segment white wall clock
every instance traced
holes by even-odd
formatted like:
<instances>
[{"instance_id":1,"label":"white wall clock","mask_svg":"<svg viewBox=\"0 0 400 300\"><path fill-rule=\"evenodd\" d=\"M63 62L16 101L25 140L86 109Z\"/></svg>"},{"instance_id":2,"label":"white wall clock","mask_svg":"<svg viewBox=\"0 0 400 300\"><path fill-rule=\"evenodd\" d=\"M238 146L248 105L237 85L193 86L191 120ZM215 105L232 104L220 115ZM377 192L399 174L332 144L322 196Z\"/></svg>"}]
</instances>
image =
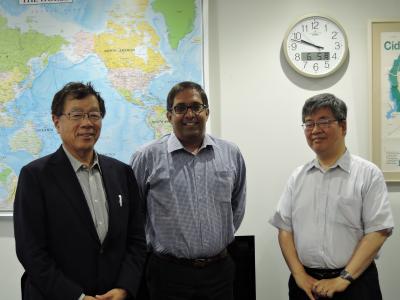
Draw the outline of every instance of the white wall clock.
<instances>
[{"instance_id":1,"label":"white wall clock","mask_svg":"<svg viewBox=\"0 0 400 300\"><path fill-rule=\"evenodd\" d=\"M317 78L330 75L339 69L346 60L348 53L348 43L345 31L341 25L335 20L327 16L313 14L302 17L290 27L286 33L283 44L284 53L287 61L294 70L304 76Z\"/></svg>"}]
</instances>

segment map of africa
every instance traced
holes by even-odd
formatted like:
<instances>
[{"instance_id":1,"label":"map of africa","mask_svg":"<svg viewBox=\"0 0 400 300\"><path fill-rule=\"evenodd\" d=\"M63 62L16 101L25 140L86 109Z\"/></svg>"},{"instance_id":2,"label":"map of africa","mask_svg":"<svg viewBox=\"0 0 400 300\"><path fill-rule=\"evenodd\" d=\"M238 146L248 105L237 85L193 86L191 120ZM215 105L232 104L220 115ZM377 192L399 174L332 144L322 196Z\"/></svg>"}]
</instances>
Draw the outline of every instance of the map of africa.
<instances>
[{"instance_id":1,"label":"map of africa","mask_svg":"<svg viewBox=\"0 0 400 300\"><path fill-rule=\"evenodd\" d=\"M11 211L19 172L24 164L55 151L61 143L51 121L50 107L53 96L65 83L72 81L92 82L105 100L107 113L103 123L101 136L96 146L96 151L127 162L137 147L170 131L170 127L165 117L165 101L168 91L175 83L185 80L203 83L203 62L202 13L201 0L112 0L108 1L90 0L81 0L70 3L27 5L21 5L15 0L0 0L0 211Z\"/></svg>"}]
</instances>

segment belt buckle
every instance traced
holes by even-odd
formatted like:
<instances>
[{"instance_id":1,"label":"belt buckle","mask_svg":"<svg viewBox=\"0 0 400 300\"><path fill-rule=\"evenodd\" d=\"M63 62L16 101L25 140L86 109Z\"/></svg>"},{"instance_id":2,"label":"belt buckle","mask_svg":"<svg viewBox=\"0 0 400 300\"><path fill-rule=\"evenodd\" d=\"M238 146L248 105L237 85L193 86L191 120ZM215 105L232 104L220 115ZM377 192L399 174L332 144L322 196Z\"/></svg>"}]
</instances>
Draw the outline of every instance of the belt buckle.
<instances>
[{"instance_id":1,"label":"belt buckle","mask_svg":"<svg viewBox=\"0 0 400 300\"><path fill-rule=\"evenodd\" d=\"M208 262L208 260L206 259L194 259L192 263L194 267L202 268L207 266Z\"/></svg>"}]
</instances>

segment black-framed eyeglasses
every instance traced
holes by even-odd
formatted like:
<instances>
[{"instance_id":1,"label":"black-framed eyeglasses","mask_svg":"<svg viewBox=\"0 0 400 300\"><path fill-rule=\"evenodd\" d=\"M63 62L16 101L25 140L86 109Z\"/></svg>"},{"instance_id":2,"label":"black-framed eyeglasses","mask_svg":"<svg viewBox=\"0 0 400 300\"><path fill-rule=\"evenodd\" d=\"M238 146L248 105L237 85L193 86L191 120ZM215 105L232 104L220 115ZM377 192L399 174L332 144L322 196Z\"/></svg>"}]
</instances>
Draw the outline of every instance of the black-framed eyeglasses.
<instances>
[{"instance_id":1,"label":"black-framed eyeglasses","mask_svg":"<svg viewBox=\"0 0 400 300\"><path fill-rule=\"evenodd\" d=\"M208 108L208 106L201 103L193 103L189 105L183 104L185 103L181 103L176 105L169 111L173 111L176 114L186 114L186 113L190 107L191 111L195 114L198 114L202 112L204 110Z\"/></svg>"},{"instance_id":2,"label":"black-framed eyeglasses","mask_svg":"<svg viewBox=\"0 0 400 300\"><path fill-rule=\"evenodd\" d=\"M331 123L343 121L344 120L332 119L321 119L317 121L314 121L310 120L303 123L302 126L303 127L305 131L311 131L313 130L315 126L317 126L322 129L326 129L330 127Z\"/></svg>"},{"instance_id":3,"label":"black-framed eyeglasses","mask_svg":"<svg viewBox=\"0 0 400 300\"><path fill-rule=\"evenodd\" d=\"M101 112L95 111L86 113L81 111L74 111L67 113L61 115L65 115L69 120L77 121L82 120L86 117L91 121L94 122L96 122L102 119L102 115Z\"/></svg>"}]
</instances>

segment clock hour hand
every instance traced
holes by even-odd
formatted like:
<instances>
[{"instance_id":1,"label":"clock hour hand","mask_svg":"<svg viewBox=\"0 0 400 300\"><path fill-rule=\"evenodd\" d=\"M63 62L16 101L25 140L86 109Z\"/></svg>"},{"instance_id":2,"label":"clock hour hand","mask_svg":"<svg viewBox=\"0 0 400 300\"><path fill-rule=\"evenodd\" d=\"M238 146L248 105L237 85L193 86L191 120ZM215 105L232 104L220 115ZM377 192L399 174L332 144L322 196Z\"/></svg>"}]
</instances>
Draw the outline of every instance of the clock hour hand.
<instances>
[{"instance_id":1,"label":"clock hour hand","mask_svg":"<svg viewBox=\"0 0 400 300\"><path fill-rule=\"evenodd\" d=\"M300 40L290 39L293 41L298 43L302 43L307 45L312 46L318 49L322 50L325 48L321 46L319 46L317 45L306 41L302 39Z\"/></svg>"}]
</instances>

